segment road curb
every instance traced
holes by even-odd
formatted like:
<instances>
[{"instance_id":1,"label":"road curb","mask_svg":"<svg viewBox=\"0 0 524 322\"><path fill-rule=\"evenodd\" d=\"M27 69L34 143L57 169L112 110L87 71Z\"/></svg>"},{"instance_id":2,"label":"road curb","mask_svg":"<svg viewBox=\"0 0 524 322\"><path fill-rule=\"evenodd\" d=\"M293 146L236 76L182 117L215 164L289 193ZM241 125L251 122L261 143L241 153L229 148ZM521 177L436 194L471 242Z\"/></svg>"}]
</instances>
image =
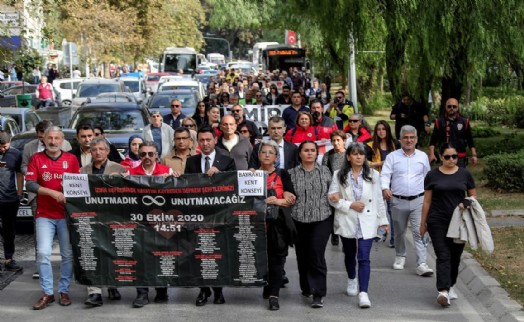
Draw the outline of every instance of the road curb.
<instances>
[{"instance_id":1,"label":"road curb","mask_svg":"<svg viewBox=\"0 0 524 322\"><path fill-rule=\"evenodd\" d=\"M500 285L475 259L471 253L464 251L462 258L462 264L459 269L459 277L470 290L491 313L498 321L513 322L524 322L524 313L523 308L516 300L511 299L509 295Z\"/></svg>"}]
</instances>

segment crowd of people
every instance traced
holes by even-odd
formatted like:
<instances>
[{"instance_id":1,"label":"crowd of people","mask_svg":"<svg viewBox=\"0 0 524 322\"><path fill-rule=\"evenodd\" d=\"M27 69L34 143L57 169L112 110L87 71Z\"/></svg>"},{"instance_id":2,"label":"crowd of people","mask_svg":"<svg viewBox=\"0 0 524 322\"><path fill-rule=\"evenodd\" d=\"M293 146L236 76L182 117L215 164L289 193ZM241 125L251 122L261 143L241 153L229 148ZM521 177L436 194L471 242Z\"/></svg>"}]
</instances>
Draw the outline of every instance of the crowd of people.
<instances>
[{"instance_id":1,"label":"crowd of people","mask_svg":"<svg viewBox=\"0 0 524 322\"><path fill-rule=\"evenodd\" d=\"M65 199L60 186L61 176L64 172L102 174L181 176L185 173L202 173L210 176L221 171L248 170L263 170L268 173L266 201L272 212L267 214L268 283L263 292L271 310L279 310L279 288L289 282L284 269L289 246L295 246L302 296L311 299L312 308L321 308L327 292L325 250L330 237L335 246L341 240L348 279L346 295L357 296L360 308L369 308L372 304L369 294L370 257L373 241L390 233L390 246L396 250L392 257L392 269L404 270L407 251L405 234L409 226L413 237L417 265L414 269L418 276L433 276L433 270L427 265L424 235L428 231L436 251L438 303L446 307L457 296L453 289L458 272L458 261L463 248L455 245L445 236L454 208L459 205L467 207L464 197L475 197L475 185L471 175L466 168L468 147L476 164L476 153L468 120L458 115L458 101L450 98L446 104L446 114L436 120L429 155L418 149L420 128L424 131L428 121L425 112L404 113L404 99L392 108L391 118L402 124L395 136L388 122L380 120L371 131L364 117L356 112L342 91L337 92L333 101L324 85L317 82L305 92L300 90L301 83L296 80L298 74L293 73L290 84L286 82L287 74L266 75L270 80L284 76L286 83L279 94L274 86L247 80L247 92L230 94L228 83L210 83L210 94L196 105L194 115L188 116L181 114L181 102L175 99L171 103L171 114L163 115L156 111L151 113L150 122L140 135L130 135L127 155L121 155L104 137L102 128L83 123L76 130L79 147L73 150L66 143L61 129L44 120L35 128L39 138L27 145L24 151L10 152L8 135L0 135L0 156L13 155L1 169L9 185L0 189L0 203L11 202L20 191L11 191L4 197L4 190L14 188L14 180L25 174L27 190L37 194L36 229L36 246L37 274L43 294L33 308L38 310L55 301L52 269L50 263L52 236L57 232L62 257L58 287L60 305L70 305L69 287L72 276L72 252L65 220L64 205ZM254 91L251 100L259 95L268 103L289 104L281 116L271 116L267 125L269 138L263 140L256 125L245 117L243 106L237 101L231 105L231 96L248 99L247 93ZM213 292L215 305L226 302L222 288L202 287L195 301L197 306L205 305ZM89 287L86 305L99 306L103 304L100 287ZM148 288L137 288L137 295L132 306L139 308L149 303ZM440 157L443 163L439 168L431 171L430 162L439 155L434 153L435 145L442 146ZM160 303L168 301L167 288L157 288L154 302ZM9 243L4 243L7 265L16 266ZM318 143L330 142L333 149L324 154ZM121 299L117 288L110 288L108 292L111 299ZM220 116L219 105L227 105L230 113ZM44 170L54 174L50 180L45 177Z\"/></svg>"}]
</instances>

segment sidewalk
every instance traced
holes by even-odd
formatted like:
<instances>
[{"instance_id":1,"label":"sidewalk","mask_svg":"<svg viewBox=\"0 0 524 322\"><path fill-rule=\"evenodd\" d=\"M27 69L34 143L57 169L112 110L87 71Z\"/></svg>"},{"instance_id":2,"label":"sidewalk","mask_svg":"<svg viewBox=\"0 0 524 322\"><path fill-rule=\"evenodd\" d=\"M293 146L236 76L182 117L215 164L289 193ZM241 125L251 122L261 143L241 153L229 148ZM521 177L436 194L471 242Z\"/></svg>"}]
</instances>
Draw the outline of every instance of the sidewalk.
<instances>
[{"instance_id":1,"label":"sidewalk","mask_svg":"<svg viewBox=\"0 0 524 322\"><path fill-rule=\"evenodd\" d=\"M412 246L408 246L408 254L405 270L395 271L391 267L395 255L393 249L387 248L385 243L376 243L372 252L372 270L369 293L372 304L371 309L359 309L357 297L349 297L344 294L347 282L341 246L336 247L328 244L326 254L328 265L328 293L322 309L311 309L310 300L302 297L298 285L298 275L294 250L291 249L287 261L286 270L291 283L281 291L280 311L267 311L267 300L262 299L260 288L225 288L226 305L209 304L198 309L194 304L198 289L174 288L169 289L169 304L150 304L141 309L131 309L131 303L136 294L134 288L121 288L122 300L111 303L107 298L107 292L104 291L104 306L96 308L87 308L83 303L86 297L86 288L73 281L70 294L74 304L69 307L62 307L56 303L42 311L33 311L31 307L40 295L38 280L32 280L34 265L31 259L21 262L26 269L24 274L20 276L0 293L0 312L2 321L96 321L104 320L125 321L163 320L167 319L197 321L208 321L213 318L224 321L344 321L352 320L371 321L497 321L501 320L516 321L502 311L493 315L474 292L486 293L486 286L479 285L475 275L483 273L463 266L461 275L471 280L465 282L476 285L472 292L461 279L457 284L459 299L452 302L451 307L445 309L436 303L435 277L426 278L415 275L415 258ZM55 246L53 259L57 274L58 250ZM427 257L429 266L435 268L434 258L432 255ZM153 288L150 292L150 301L155 297Z\"/></svg>"}]
</instances>

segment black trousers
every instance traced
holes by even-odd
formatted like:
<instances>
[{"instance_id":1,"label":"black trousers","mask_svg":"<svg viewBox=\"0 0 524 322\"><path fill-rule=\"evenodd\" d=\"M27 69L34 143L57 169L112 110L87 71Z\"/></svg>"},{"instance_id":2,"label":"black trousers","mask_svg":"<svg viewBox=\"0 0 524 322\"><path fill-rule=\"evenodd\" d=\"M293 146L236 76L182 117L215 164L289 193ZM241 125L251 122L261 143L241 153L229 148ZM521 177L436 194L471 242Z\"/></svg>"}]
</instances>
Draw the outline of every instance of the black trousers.
<instances>
[{"instance_id":1,"label":"black trousers","mask_svg":"<svg viewBox=\"0 0 524 322\"><path fill-rule=\"evenodd\" d=\"M0 203L0 207L2 208L1 215L2 225L2 229L1 234L3 238L4 254L6 260L12 259L15 251L15 229L16 219L19 207L19 201L14 202L6 203Z\"/></svg>"},{"instance_id":2,"label":"black trousers","mask_svg":"<svg viewBox=\"0 0 524 322\"><path fill-rule=\"evenodd\" d=\"M214 287L212 288L214 293L215 293L215 295L222 293L222 287ZM202 287L200 288L201 292L205 292L207 293L211 292L210 288L208 287Z\"/></svg>"},{"instance_id":3,"label":"black trousers","mask_svg":"<svg viewBox=\"0 0 524 322\"><path fill-rule=\"evenodd\" d=\"M265 288L264 293L266 293L270 296L274 296L278 297L281 286L282 286L283 274L282 274L285 262L285 256L278 255L274 254L271 254L268 248L268 284Z\"/></svg>"},{"instance_id":4,"label":"black trousers","mask_svg":"<svg viewBox=\"0 0 524 322\"><path fill-rule=\"evenodd\" d=\"M432 241L434 250L437 258L436 261L436 275L437 273L436 285L438 291L447 290L456 283L460 262L460 260L465 244L460 244L454 243L452 238L445 237L449 226L449 222L434 222L432 221L427 223L427 229Z\"/></svg>"},{"instance_id":5,"label":"black trousers","mask_svg":"<svg viewBox=\"0 0 524 322\"><path fill-rule=\"evenodd\" d=\"M296 228L298 233L298 241L295 246L300 283L302 293L325 297L327 289L326 281L327 273L327 267L325 259L325 251L333 225L333 215L327 219L322 221L310 223L304 223L295 221Z\"/></svg>"}]
</instances>

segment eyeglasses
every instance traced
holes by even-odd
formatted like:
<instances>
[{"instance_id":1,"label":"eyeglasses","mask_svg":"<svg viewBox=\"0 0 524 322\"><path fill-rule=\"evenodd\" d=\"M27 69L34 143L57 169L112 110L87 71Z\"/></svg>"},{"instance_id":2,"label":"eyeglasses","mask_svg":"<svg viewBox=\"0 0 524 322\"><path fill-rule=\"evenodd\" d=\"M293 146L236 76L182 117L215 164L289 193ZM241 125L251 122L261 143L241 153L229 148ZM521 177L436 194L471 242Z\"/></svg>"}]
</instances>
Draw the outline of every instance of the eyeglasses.
<instances>
[{"instance_id":1,"label":"eyeglasses","mask_svg":"<svg viewBox=\"0 0 524 322\"><path fill-rule=\"evenodd\" d=\"M355 123L361 121L359 120L349 119L348 121L352 123Z\"/></svg>"},{"instance_id":2,"label":"eyeglasses","mask_svg":"<svg viewBox=\"0 0 524 322\"><path fill-rule=\"evenodd\" d=\"M183 127L190 128L192 128L197 127L193 124L184 124Z\"/></svg>"},{"instance_id":3,"label":"eyeglasses","mask_svg":"<svg viewBox=\"0 0 524 322\"><path fill-rule=\"evenodd\" d=\"M275 152L270 150L266 150L268 151L261 151L258 153L262 154L271 155L275 155Z\"/></svg>"},{"instance_id":4,"label":"eyeglasses","mask_svg":"<svg viewBox=\"0 0 524 322\"><path fill-rule=\"evenodd\" d=\"M447 105L447 108L450 109L456 109L459 107L456 105Z\"/></svg>"},{"instance_id":5,"label":"eyeglasses","mask_svg":"<svg viewBox=\"0 0 524 322\"><path fill-rule=\"evenodd\" d=\"M190 138L188 137L175 137L174 140L180 140L181 141L182 140L186 140Z\"/></svg>"},{"instance_id":6,"label":"eyeglasses","mask_svg":"<svg viewBox=\"0 0 524 322\"><path fill-rule=\"evenodd\" d=\"M171 107L181 107L181 105L171 105Z\"/></svg>"},{"instance_id":7,"label":"eyeglasses","mask_svg":"<svg viewBox=\"0 0 524 322\"><path fill-rule=\"evenodd\" d=\"M457 154L454 154L450 155L443 155L443 157L445 160L449 160L451 159L455 160L459 157L458 156Z\"/></svg>"},{"instance_id":8,"label":"eyeglasses","mask_svg":"<svg viewBox=\"0 0 524 322\"><path fill-rule=\"evenodd\" d=\"M142 159L143 158L147 156L149 156L151 158L155 156L157 152L154 152L150 151L148 152L140 152L139 155Z\"/></svg>"}]
</instances>

